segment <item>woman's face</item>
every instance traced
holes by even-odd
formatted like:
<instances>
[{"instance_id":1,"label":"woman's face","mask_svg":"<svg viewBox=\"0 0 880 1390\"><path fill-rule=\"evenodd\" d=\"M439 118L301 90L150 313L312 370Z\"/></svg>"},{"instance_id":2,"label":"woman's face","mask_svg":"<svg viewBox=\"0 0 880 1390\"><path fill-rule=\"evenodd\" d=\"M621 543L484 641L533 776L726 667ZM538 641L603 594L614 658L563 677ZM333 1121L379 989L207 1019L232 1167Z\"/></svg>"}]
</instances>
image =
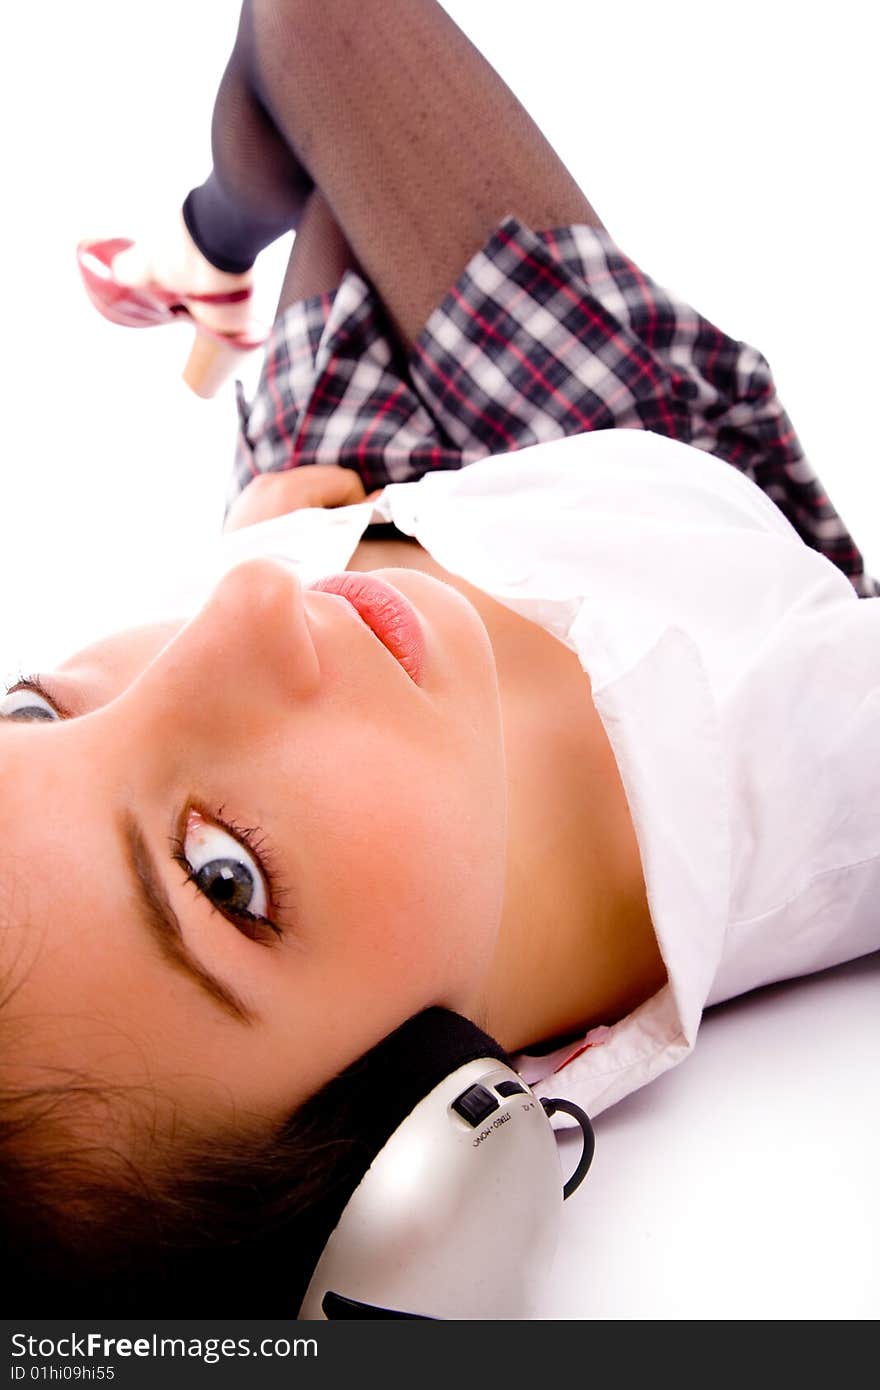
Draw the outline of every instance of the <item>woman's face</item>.
<instances>
[{"instance_id":1,"label":"woman's face","mask_svg":"<svg viewBox=\"0 0 880 1390\"><path fill-rule=\"evenodd\" d=\"M258 559L230 571L192 621L140 628L98 642L42 678L45 695L12 694L0 703L0 827L3 848L0 971L13 991L3 1008L15 1046L7 1055L35 1085L53 1079L43 1069L64 1065L171 1100L190 1122L279 1118L409 1016L435 1002L477 1017L501 911L504 878L506 787L496 671L486 629L470 602L447 584L409 569L376 572L414 603L428 650L418 685L339 595L303 588L292 568Z\"/></svg>"}]
</instances>

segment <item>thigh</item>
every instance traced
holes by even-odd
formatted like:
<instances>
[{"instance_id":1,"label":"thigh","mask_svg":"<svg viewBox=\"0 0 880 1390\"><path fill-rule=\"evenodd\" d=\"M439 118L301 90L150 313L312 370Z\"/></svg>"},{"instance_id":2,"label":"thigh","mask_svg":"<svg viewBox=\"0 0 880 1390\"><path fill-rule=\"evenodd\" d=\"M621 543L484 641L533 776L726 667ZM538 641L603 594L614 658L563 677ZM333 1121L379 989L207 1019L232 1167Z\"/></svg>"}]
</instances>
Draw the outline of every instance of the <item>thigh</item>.
<instances>
[{"instance_id":1,"label":"thigh","mask_svg":"<svg viewBox=\"0 0 880 1390\"><path fill-rule=\"evenodd\" d=\"M296 302L318 295L331 294L339 287L347 270L357 268L355 257L323 194L315 188L307 199L295 236L276 312L276 321Z\"/></svg>"}]
</instances>

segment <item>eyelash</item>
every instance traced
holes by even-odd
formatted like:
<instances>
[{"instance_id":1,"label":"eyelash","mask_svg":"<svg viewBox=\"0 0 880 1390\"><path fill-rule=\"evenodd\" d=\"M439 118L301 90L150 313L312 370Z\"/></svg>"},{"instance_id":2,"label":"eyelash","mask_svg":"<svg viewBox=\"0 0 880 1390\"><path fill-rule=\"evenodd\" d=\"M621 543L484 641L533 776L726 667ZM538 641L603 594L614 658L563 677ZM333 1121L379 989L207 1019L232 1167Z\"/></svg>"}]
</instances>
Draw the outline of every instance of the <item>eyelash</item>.
<instances>
[{"instance_id":1,"label":"eyelash","mask_svg":"<svg viewBox=\"0 0 880 1390\"><path fill-rule=\"evenodd\" d=\"M279 880L276 865L276 854L259 827L245 827L223 817L223 806L210 819L248 849L265 878L271 900L276 912L290 892ZM284 935L284 928L275 920L248 912L226 913L209 899L200 887L186 857L183 836L175 836L170 839L171 857L183 870L186 880L192 884L200 898L208 902L210 907L235 925L254 941L261 941L257 928L263 927L271 931L276 940ZM29 690L40 696L63 718L72 717L46 688L36 675L20 674L4 693L8 695L20 690Z\"/></svg>"},{"instance_id":2,"label":"eyelash","mask_svg":"<svg viewBox=\"0 0 880 1390\"><path fill-rule=\"evenodd\" d=\"M266 880L271 901L276 911L290 892L279 880L275 865L277 856L259 827L245 827L223 817L225 807L221 806L213 815L202 814L243 844L250 852ZM284 936L284 929L276 920L246 911L238 913L225 912L207 896L199 885L186 857L183 836L177 835L170 838L171 857L183 871L186 880L192 884L200 898L207 902L212 909L243 930L246 936L261 944L270 944L260 937L257 931L248 931L248 927L254 928L263 927L271 931L276 939ZM201 810L197 807L187 807L184 818L190 809Z\"/></svg>"},{"instance_id":3,"label":"eyelash","mask_svg":"<svg viewBox=\"0 0 880 1390\"><path fill-rule=\"evenodd\" d=\"M29 690L43 698L63 719L72 717L69 713L45 687L37 675L19 674L13 682L3 690L3 695L7 696L22 690Z\"/></svg>"}]
</instances>

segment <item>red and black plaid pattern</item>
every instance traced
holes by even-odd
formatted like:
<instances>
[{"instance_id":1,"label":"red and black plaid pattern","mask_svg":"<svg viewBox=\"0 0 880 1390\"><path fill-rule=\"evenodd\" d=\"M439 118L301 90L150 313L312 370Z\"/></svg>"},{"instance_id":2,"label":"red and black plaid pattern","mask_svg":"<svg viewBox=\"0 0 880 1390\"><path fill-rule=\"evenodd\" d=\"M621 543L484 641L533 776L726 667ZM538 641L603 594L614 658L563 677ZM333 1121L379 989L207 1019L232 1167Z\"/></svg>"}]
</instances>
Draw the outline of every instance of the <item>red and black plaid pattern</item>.
<instances>
[{"instance_id":1,"label":"red and black plaid pattern","mask_svg":"<svg viewBox=\"0 0 880 1390\"><path fill-rule=\"evenodd\" d=\"M457 469L476 460L589 430L638 427L674 438L716 455L744 472L770 496L805 542L827 556L849 577L859 596L880 595L880 585L865 573L862 556L815 475L776 394L768 363L755 349L728 337L684 302L659 287L619 250L607 233L583 225L535 233L510 216L502 222L432 314L411 353L402 350L377 295L361 277L350 271L334 295L315 296L291 306L274 326L254 402L248 407L238 386L241 428L229 503L256 474L323 462L355 468L368 492L390 483L414 481L432 469Z\"/></svg>"}]
</instances>

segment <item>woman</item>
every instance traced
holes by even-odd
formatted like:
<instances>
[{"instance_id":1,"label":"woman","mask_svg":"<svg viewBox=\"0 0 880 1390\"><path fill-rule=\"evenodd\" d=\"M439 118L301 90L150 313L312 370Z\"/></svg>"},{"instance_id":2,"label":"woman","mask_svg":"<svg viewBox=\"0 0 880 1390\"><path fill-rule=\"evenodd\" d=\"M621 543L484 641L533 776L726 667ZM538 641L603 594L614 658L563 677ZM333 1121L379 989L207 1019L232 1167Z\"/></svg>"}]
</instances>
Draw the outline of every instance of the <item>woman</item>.
<instances>
[{"instance_id":1,"label":"woman","mask_svg":"<svg viewBox=\"0 0 880 1390\"><path fill-rule=\"evenodd\" d=\"M247 4L214 116L215 172L188 200L169 248L90 249L118 295L181 298L201 331L191 376L198 386L255 336L248 315L249 264L262 245L296 225L295 248L260 392L244 423L229 526L374 495L375 509L354 517L394 528L356 544L347 568L379 572L370 593L414 633L406 653L375 641L331 577L311 584L271 559L233 569L191 624L154 626L104 641L68 661L38 688L13 689L2 706L7 879L7 1155L5 1207L35 1270L66 1280L75 1248L78 1276L123 1298L173 1269L189 1281L186 1311L213 1310L236 1269L229 1310L240 1313L243 1270L256 1312L290 1311L271 1237L334 1173L324 1162L302 1179L303 1153L349 1137L333 1077L412 1014L437 1002L474 1018L512 1052L548 1052L532 1066L599 1110L688 1053L704 1002L875 948L874 927L859 910L877 847L833 832L842 786L854 801L873 792L860 749L859 698L877 677L862 630L876 620L862 560L804 462L761 359L652 286L604 237L595 214L513 97L433 3L406 4L389 22L355 5ZM846 692L815 689L804 723L817 777L786 861L778 832L804 794L804 733L778 715L754 724L777 691L801 690L832 625L852 669ZM836 939L815 927L821 906L798 868L822 856L837 893ZM790 523L729 462L761 481ZM425 51L416 101L408 74ZM485 457L535 444L517 459Z\"/></svg>"}]
</instances>

